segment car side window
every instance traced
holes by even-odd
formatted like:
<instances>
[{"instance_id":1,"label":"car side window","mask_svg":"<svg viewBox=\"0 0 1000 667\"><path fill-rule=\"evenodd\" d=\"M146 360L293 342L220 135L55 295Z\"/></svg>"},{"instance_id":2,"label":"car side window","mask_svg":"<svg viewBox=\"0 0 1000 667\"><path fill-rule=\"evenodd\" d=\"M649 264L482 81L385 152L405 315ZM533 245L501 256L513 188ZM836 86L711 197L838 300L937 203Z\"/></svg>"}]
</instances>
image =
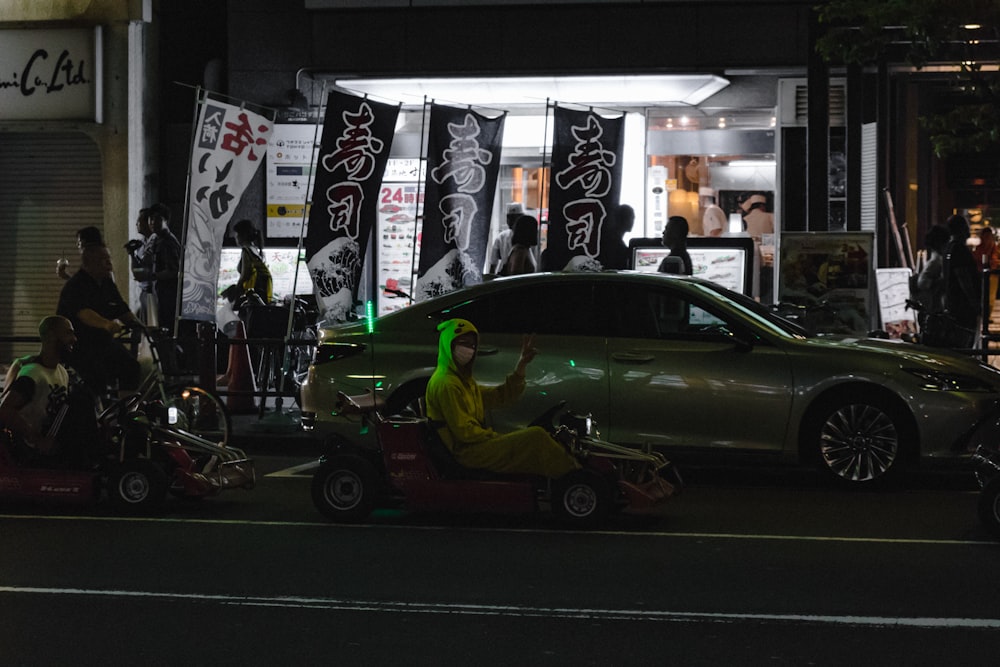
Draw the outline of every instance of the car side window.
<instances>
[{"instance_id":1,"label":"car side window","mask_svg":"<svg viewBox=\"0 0 1000 667\"><path fill-rule=\"evenodd\" d=\"M692 339L717 336L728 327L726 321L686 298L684 294L671 290L637 287L617 291L616 301L618 309L613 336L659 339Z\"/></svg>"},{"instance_id":2,"label":"car side window","mask_svg":"<svg viewBox=\"0 0 1000 667\"><path fill-rule=\"evenodd\" d=\"M604 336L606 318L595 315L593 307L592 290L589 284L566 281L551 284L537 283L517 286L492 293L456 306L450 309L448 316L469 319L482 333L526 334L578 336Z\"/></svg>"}]
</instances>

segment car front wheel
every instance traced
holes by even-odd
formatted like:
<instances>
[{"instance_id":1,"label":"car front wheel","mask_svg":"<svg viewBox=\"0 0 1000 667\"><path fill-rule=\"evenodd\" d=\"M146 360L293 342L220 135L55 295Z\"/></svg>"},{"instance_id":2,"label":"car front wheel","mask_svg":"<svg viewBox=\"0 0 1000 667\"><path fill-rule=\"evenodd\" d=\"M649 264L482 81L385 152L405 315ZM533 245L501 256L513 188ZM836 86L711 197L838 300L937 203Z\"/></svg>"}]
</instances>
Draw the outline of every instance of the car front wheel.
<instances>
[{"instance_id":1,"label":"car front wheel","mask_svg":"<svg viewBox=\"0 0 1000 667\"><path fill-rule=\"evenodd\" d=\"M907 430L900 410L885 398L856 391L853 396L846 396L824 402L813 414L813 420L807 432L812 452L817 457L820 467L838 480L855 485L868 485L884 481L900 470Z\"/></svg>"}]
</instances>

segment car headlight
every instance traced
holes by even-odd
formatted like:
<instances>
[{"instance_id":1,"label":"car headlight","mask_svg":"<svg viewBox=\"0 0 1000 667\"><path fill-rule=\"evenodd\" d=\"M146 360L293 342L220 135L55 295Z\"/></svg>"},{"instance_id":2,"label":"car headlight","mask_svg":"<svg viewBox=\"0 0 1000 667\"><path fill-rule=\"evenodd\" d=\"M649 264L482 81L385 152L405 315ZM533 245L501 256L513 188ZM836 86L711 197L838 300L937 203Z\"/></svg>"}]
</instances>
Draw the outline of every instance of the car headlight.
<instances>
[{"instance_id":1,"label":"car headlight","mask_svg":"<svg viewBox=\"0 0 1000 667\"><path fill-rule=\"evenodd\" d=\"M910 373L922 381L925 389L941 391L966 392L993 392L994 388L989 384L977 378L961 374L921 369L905 369Z\"/></svg>"}]
</instances>

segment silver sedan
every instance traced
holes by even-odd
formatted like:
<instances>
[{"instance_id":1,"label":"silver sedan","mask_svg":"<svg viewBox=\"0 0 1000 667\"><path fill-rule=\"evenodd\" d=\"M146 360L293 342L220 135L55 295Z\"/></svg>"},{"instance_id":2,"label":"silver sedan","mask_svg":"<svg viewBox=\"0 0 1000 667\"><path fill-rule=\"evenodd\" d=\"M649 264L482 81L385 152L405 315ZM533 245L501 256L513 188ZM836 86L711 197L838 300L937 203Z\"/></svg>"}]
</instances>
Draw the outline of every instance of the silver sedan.
<instances>
[{"instance_id":1,"label":"silver sedan","mask_svg":"<svg viewBox=\"0 0 1000 667\"><path fill-rule=\"evenodd\" d=\"M651 446L682 462L694 456L772 458L813 462L841 480L859 484L878 482L922 457L957 459L968 455L978 444L996 445L1000 404L1000 371L969 357L899 341L839 336L812 337L748 298L701 279L629 272L534 274L494 280L414 305L376 320L371 328L359 322L321 331L320 344L302 390L303 422L357 436L359 430L335 413L336 392L374 392L387 401L390 412L416 411L437 358L437 322L457 316L472 321L482 334L474 372L479 383L498 383L515 366L523 333L535 333L540 353L529 368L527 390L517 405L490 415L496 428L506 431L523 425L556 401L565 400L577 410L592 413L605 439L624 444Z\"/></svg>"}]
</instances>

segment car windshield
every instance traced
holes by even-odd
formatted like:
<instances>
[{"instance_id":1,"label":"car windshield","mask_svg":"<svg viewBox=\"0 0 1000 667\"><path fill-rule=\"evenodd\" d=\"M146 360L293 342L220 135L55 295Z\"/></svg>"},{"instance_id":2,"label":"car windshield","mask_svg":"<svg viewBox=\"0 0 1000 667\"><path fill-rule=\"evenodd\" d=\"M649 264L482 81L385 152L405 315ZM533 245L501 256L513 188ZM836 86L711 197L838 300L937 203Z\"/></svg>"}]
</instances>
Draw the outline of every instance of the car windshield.
<instances>
[{"instance_id":1,"label":"car windshield","mask_svg":"<svg viewBox=\"0 0 1000 667\"><path fill-rule=\"evenodd\" d=\"M806 330L794 323L782 317L766 306L743 294L728 289L718 284L707 282L692 283L698 288L711 293L717 298L721 297L730 302L732 306L742 310L746 316L773 333L800 338L810 337Z\"/></svg>"}]
</instances>

